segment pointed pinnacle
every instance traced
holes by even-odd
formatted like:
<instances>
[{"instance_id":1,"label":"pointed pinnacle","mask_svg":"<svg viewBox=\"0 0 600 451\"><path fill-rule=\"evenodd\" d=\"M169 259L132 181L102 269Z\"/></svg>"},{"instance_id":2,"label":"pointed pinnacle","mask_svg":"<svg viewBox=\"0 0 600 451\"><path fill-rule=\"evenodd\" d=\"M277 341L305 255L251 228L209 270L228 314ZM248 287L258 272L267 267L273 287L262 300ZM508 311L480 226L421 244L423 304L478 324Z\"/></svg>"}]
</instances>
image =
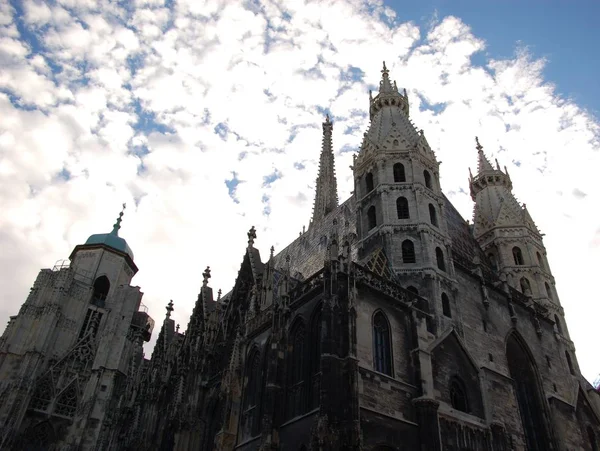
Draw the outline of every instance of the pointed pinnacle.
<instances>
[{"instance_id":1,"label":"pointed pinnacle","mask_svg":"<svg viewBox=\"0 0 600 451\"><path fill-rule=\"evenodd\" d=\"M166 317L169 318L170 318L171 314L174 310L173 304L174 305L172 300L171 299L166 308L167 312Z\"/></svg>"},{"instance_id":2,"label":"pointed pinnacle","mask_svg":"<svg viewBox=\"0 0 600 451\"><path fill-rule=\"evenodd\" d=\"M481 152L483 149L483 148L480 143L478 138L477 136L475 137L476 143L476 149Z\"/></svg>"},{"instance_id":3,"label":"pointed pinnacle","mask_svg":"<svg viewBox=\"0 0 600 451\"><path fill-rule=\"evenodd\" d=\"M203 273L203 287L205 287L209 284L208 283L209 278L211 278L211 271L209 266L207 266L207 267Z\"/></svg>"}]
</instances>

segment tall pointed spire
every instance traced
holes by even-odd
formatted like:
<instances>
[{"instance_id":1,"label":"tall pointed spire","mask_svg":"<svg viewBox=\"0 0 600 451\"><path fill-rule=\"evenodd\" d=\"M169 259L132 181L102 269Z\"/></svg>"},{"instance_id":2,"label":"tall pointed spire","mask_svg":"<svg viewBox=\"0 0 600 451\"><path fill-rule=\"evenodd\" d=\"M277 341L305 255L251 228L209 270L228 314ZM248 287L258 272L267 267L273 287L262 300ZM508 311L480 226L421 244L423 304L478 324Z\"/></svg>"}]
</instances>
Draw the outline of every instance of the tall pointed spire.
<instances>
[{"instance_id":1,"label":"tall pointed spire","mask_svg":"<svg viewBox=\"0 0 600 451\"><path fill-rule=\"evenodd\" d=\"M316 183L316 189L312 220L312 224L320 221L338 206L337 182L335 172L335 163L332 145L332 132L333 126L328 114L324 123L322 124L323 128L323 139L319 165L319 171Z\"/></svg>"},{"instance_id":2,"label":"tall pointed spire","mask_svg":"<svg viewBox=\"0 0 600 451\"><path fill-rule=\"evenodd\" d=\"M396 84L392 85L389 78L389 71L386 66L385 61L383 63L383 68L381 72L382 74L382 81L381 79L380 84L379 93L387 93L398 92Z\"/></svg>"},{"instance_id":3,"label":"tall pointed spire","mask_svg":"<svg viewBox=\"0 0 600 451\"><path fill-rule=\"evenodd\" d=\"M475 137L476 143L476 148L478 151L478 175L485 171L492 171L494 170L490 162L485 155L483 151L483 147L480 143L477 136Z\"/></svg>"}]
</instances>

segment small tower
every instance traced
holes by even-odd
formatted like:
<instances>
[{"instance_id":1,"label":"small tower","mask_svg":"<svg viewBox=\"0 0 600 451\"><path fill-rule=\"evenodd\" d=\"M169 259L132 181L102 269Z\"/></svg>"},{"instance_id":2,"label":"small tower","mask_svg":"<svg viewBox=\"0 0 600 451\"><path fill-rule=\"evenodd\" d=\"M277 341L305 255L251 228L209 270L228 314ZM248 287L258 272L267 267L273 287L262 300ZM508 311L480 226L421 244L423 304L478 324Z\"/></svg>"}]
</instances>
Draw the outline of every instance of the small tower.
<instances>
[{"instance_id":1,"label":"small tower","mask_svg":"<svg viewBox=\"0 0 600 451\"><path fill-rule=\"evenodd\" d=\"M509 285L549 309L554 314L562 315L562 309L555 288L555 283L548 262L542 236L524 204L519 204L512 192L512 181L505 167L503 172L497 161L495 168L488 160L477 137L476 146L478 154L478 170L474 177L471 173L469 181L471 196L475 203L473 225L473 234L488 258L491 268L505 276ZM556 317L558 331L567 332L560 322L564 322Z\"/></svg>"},{"instance_id":2,"label":"small tower","mask_svg":"<svg viewBox=\"0 0 600 451\"><path fill-rule=\"evenodd\" d=\"M322 147L319 164L319 170L316 182L316 190L311 225L320 221L338 206L338 198L334 156L332 145L332 136L333 124L330 119L328 114L325 121L322 125L323 129L323 138Z\"/></svg>"},{"instance_id":3,"label":"small tower","mask_svg":"<svg viewBox=\"0 0 600 451\"><path fill-rule=\"evenodd\" d=\"M406 91L401 95L395 83L390 82L388 70L384 62L379 92L374 98L370 95L370 126L364 136L360 151L355 160L354 169L359 259L374 271L387 265L393 277L407 287L430 299L438 299L445 293L451 291L453 270L450 255L450 242L444 217L444 202L439 181L439 164L422 131L416 129L409 117L409 103Z\"/></svg>"}]
</instances>

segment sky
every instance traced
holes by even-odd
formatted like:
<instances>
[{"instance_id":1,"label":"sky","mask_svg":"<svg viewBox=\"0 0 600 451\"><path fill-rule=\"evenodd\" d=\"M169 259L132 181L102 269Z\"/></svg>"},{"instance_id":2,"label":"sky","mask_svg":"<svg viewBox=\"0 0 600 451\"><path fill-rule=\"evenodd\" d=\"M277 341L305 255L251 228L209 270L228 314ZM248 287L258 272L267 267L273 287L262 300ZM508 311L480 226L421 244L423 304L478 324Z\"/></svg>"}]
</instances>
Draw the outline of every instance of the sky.
<instances>
[{"instance_id":1,"label":"sky","mask_svg":"<svg viewBox=\"0 0 600 451\"><path fill-rule=\"evenodd\" d=\"M255 243L265 261L272 245L277 252L296 237L311 217L324 114L331 114L340 201L348 197L352 189L351 163L368 125L368 90L377 87L383 59L400 87L408 89L411 119L425 134L439 161L443 191L466 219L472 219L473 204L468 193L468 167L476 169L475 135L479 138L488 156L507 166L517 198L525 204L544 236L548 256L583 375L593 381L600 373L597 345L600 341L600 302L595 284L600 261L600 190L595 169L600 166L600 87L595 77L600 65L595 46L600 37L592 23L599 11L598 2L581 2L580 9L564 2L517 2L491 2L340 0L317 2L301 0L198 1L144 0L122 2L67 0L48 2L0 0L0 208L0 325L17 312L41 268L51 268L92 234L110 231L123 202L128 203L120 233L129 243L140 271L132 281L144 291L143 302L160 325L170 298L175 302L173 317L185 329L207 265L212 269L211 287L231 290L247 244L247 232L254 224L258 237Z\"/></svg>"}]
</instances>

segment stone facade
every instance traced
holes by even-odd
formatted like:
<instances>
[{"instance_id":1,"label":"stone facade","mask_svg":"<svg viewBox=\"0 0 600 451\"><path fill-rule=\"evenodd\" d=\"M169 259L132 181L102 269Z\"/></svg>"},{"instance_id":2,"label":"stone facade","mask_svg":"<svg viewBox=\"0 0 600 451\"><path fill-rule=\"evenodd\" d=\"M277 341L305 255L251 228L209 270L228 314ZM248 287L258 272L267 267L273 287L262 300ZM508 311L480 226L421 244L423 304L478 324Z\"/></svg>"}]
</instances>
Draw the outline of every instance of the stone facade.
<instances>
[{"instance_id":1,"label":"stone facade","mask_svg":"<svg viewBox=\"0 0 600 451\"><path fill-rule=\"evenodd\" d=\"M353 166L355 185L353 196L338 206L331 133L333 124L328 117L323 125L323 141L312 221L308 229L276 255L273 249L264 263L254 244L257 237L252 227L233 289L224 296L212 294L208 267L185 334L169 318L174 307L170 302L151 359L139 361L139 341L130 343L132 317L139 304L139 293L123 278L120 298L128 313L108 328L112 340L96 358L113 360L83 372L87 381L73 421L57 416L53 431L63 426L65 433L43 443L49 449L172 450L295 450L547 451L597 450L600 445L600 396L580 374L541 235L525 206L514 200L509 173L491 165L477 140L478 173L469 179L476 212L472 226L462 218L443 193L439 180L439 164L423 133L410 120L408 95L399 92L384 65L379 93L370 99L370 125ZM29 299L3 336L0 369L12 386L0 412L6 442L15 444L40 413L31 399L48 372L51 346L69 355L82 313L65 317L55 314L54 285L49 279L69 276L90 252L112 252L77 247L69 270L43 271L33 288L44 286L46 307ZM39 312L47 319L35 342L18 336L26 318ZM100 377L123 380L118 397ZM37 365L44 368L25 380L22 375ZM72 340L58 339L69 324ZM109 388L103 399L96 388L100 383ZM55 419L50 411L44 418Z\"/></svg>"}]
</instances>

